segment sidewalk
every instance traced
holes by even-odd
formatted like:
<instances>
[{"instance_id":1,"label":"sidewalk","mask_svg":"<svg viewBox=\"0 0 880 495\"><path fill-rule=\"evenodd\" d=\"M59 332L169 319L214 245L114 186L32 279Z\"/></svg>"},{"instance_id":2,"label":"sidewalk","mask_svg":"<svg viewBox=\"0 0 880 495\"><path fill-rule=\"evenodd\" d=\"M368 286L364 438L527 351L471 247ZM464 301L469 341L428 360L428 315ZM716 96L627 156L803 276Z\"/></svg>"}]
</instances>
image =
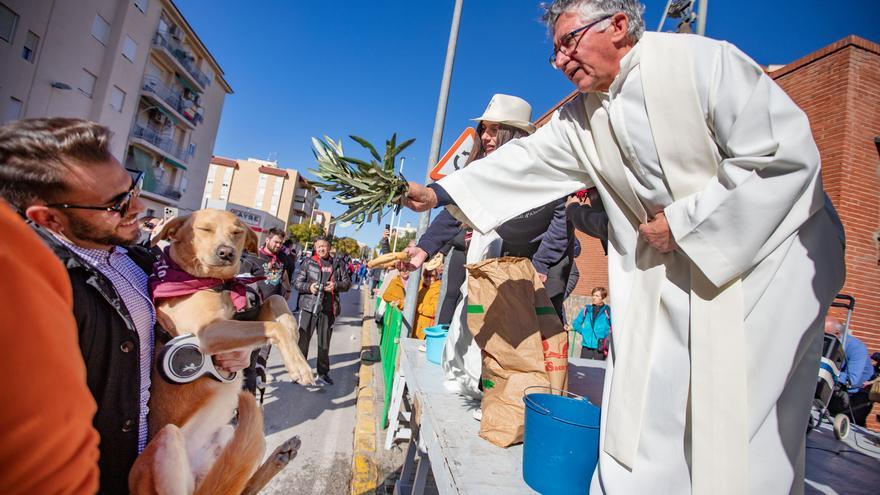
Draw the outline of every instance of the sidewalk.
<instances>
[{"instance_id":1,"label":"sidewalk","mask_svg":"<svg viewBox=\"0 0 880 495\"><path fill-rule=\"evenodd\" d=\"M385 385L382 372L379 347L380 335L373 319L376 301L365 288L362 293L363 321L361 343L362 361L360 369L360 381L358 388L357 421L354 436L354 454L352 464L353 477L350 494L354 495L375 494L390 494L393 489L393 482L402 465L405 452L398 445L386 452L383 447L386 431L382 427L384 422L382 416ZM408 444L402 443L404 450Z\"/></svg>"}]
</instances>

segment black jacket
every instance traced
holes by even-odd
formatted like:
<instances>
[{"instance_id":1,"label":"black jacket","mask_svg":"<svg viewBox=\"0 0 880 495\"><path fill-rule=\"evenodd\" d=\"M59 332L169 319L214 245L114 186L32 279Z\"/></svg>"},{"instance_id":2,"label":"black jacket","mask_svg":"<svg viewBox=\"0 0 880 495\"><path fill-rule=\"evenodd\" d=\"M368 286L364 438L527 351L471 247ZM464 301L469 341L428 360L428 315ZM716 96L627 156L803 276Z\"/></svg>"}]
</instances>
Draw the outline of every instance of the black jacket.
<instances>
[{"instance_id":1,"label":"black jacket","mask_svg":"<svg viewBox=\"0 0 880 495\"><path fill-rule=\"evenodd\" d=\"M140 409L140 341L132 318L109 280L47 232L37 228L38 233L61 260L67 269L73 289L73 309L78 331L80 349L86 366L88 386L98 405L93 423L100 436L100 484L99 493L116 494L128 493L128 474L137 456L138 434L138 421ZM139 247L128 248L128 254L148 275L156 258L146 249Z\"/></svg>"},{"instance_id":2,"label":"black jacket","mask_svg":"<svg viewBox=\"0 0 880 495\"><path fill-rule=\"evenodd\" d=\"M605 252L607 255L608 229L608 217L601 199L597 193L593 192L589 195L591 203L589 206L575 203L569 204L566 209L566 213L569 221L573 224L575 228L593 237L600 239Z\"/></svg>"},{"instance_id":3,"label":"black jacket","mask_svg":"<svg viewBox=\"0 0 880 495\"><path fill-rule=\"evenodd\" d=\"M315 306L315 295L311 294L310 289L312 284L326 282L328 280L322 280L322 271L318 262L312 257L306 259L301 265L295 279L294 288L300 293L299 306L302 310L312 313ZM332 277L335 284L335 290L330 296L325 298L322 304L323 312L337 316L340 312L339 293L348 291L351 283L347 267L343 266L334 259L332 260L333 268Z\"/></svg>"},{"instance_id":4,"label":"black jacket","mask_svg":"<svg viewBox=\"0 0 880 495\"><path fill-rule=\"evenodd\" d=\"M277 253L278 264L272 263L269 257L261 252L254 254L245 252L242 257L240 273L249 273L255 276L266 276L266 280L255 283L263 300L274 294L280 295L286 299L289 297L289 293L285 293L285 283L291 283L296 268L294 258L282 252Z\"/></svg>"}]
</instances>

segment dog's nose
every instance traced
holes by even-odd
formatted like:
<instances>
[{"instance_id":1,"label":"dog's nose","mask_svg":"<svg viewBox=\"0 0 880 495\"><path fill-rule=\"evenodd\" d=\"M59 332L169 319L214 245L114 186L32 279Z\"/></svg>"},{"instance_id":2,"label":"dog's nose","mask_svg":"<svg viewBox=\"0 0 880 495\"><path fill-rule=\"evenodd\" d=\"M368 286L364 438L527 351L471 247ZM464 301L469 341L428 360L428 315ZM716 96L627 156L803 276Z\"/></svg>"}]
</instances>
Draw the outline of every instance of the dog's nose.
<instances>
[{"instance_id":1,"label":"dog's nose","mask_svg":"<svg viewBox=\"0 0 880 495\"><path fill-rule=\"evenodd\" d=\"M235 253L235 249L231 246L223 245L217 248L216 252L216 256L221 259L225 261L232 261Z\"/></svg>"}]
</instances>

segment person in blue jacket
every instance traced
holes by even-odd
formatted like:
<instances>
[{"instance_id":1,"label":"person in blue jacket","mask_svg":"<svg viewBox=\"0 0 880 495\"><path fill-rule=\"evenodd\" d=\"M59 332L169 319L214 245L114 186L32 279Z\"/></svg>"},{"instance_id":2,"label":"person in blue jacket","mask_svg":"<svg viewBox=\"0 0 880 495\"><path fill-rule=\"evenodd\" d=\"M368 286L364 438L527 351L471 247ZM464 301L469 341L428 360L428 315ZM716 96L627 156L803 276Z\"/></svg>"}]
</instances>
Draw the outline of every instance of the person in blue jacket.
<instances>
[{"instance_id":1,"label":"person in blue jacket","mask_svg":"<svg viewBox=\"0 0 880 495\"><path fill-rule=\"evenodd\" d=\"M607 339L609 338L611 328L610 307L604 303L607 297L607 290L603 287L596 287L591 291L592 304L586 305L578 314L573 324L573 328L583 336L581 358L604 360Z\"/></svg>"}]
</instances>

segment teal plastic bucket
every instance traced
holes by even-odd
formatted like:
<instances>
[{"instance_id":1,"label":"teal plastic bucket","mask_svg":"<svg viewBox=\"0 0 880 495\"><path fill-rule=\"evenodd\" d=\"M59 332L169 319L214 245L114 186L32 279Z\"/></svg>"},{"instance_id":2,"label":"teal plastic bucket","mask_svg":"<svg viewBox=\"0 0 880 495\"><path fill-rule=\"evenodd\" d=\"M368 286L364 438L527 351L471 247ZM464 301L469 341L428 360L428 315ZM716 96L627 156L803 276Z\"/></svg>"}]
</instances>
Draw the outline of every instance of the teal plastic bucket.
<instances>
[{"instance_id":1,"label":"teal plastic bucket","mask_svg":"<svg viewBox=\"0 0 880 495\"><path fill-rule=\"evenodd\" d=\"M549 387L530 387L525 390L524 401L526 406L523 457L523 479L529 486L543 495L588 494L592 477L598 461L599 448L600 408L592 404L584 397L561 391L564 395L553 395Z\"/></svg>"},{"instance_id":2,"label":"teal plastic bucket","mask_svg":"<svg viewBox=\"0 0 880 495\"><path fill-rule=\"evenodd\" d=\"M442 352L444 347L449 325L447 324L440 325L424 328L425 337L426 355L427 360L436 364L440 364Z\"/></svg>"}]
</instances>

